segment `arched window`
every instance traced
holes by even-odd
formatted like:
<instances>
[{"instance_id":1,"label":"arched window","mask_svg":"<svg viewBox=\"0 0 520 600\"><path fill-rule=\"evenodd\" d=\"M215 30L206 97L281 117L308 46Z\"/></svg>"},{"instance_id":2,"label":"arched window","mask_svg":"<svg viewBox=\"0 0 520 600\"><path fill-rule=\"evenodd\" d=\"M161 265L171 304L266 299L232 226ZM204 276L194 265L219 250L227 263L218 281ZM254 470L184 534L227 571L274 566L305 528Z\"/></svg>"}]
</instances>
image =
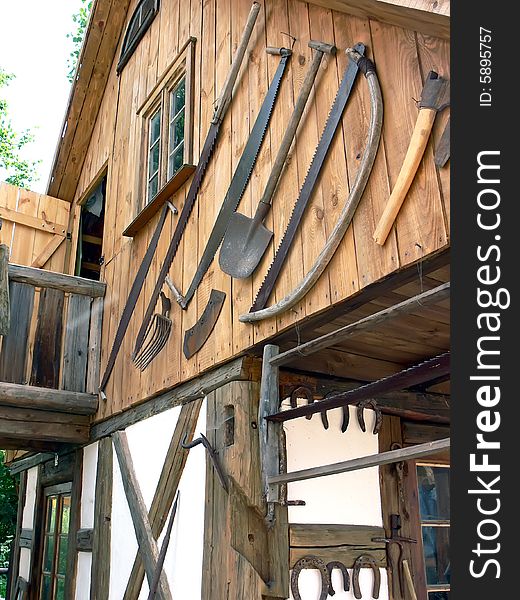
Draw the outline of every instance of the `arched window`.
<instances>
[{"instance_id":1,"label":"arched window","mask_svg":"<svg viewBox=\"0 0 520 600\"><path fill-rule=\"evenodd\" d=\"M131 18L126 31L122 47L121 54L117 67L117 73L120 73L128 61L153 20L158 12L159 8L160 0L141 0L135 10Z\"/></svg>"}]
</instances>

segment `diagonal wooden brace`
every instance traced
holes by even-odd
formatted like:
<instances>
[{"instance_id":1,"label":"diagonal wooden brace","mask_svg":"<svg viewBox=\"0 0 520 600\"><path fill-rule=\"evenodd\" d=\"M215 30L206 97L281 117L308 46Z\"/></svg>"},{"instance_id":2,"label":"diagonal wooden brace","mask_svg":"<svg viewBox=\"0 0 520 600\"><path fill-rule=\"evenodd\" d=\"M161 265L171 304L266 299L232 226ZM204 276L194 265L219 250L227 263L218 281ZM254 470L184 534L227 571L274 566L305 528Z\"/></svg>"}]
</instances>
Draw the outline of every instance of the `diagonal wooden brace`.
<instances>
[{"instance_id":1,"label":"diagonal wooden brace","mask_svg":"<svg viewBox=\"0 0 520 600\"><path fill-rule=\"evenodd\" d=\"M146 507L134 468L126 434L124 431L118 431L111 435L121 471L123 484L131 515L140 552L144 565L149 587L152 587L159 559L159 551L156 540L153 535ZM163 570L160 577L156 594L157 600L171 600L172 596L166 576Z\"/></svg>"}]
</instances>

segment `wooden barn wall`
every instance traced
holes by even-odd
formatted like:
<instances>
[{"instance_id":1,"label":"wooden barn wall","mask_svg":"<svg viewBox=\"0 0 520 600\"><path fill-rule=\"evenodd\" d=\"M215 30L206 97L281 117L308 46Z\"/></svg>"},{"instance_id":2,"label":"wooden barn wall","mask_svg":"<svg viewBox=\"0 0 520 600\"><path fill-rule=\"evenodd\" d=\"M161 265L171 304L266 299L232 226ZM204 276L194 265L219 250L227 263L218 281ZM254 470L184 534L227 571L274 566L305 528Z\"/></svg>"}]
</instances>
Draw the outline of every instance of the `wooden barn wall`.
<instances>
[{"instance_id":1,"label":"wooden barn wall","mask_svg":"<svg viewBox=\"0 0 520 600\"><path fill-rule=\"evenodd\" d=\"M59 225L60 236L64 241L63 233L68 230L70 203L53 197L23 189L0 181L0 217L2 221L0 232L0 242L10 247L9 261L23 266L32 266L35 260L40 257L55 235L54 224ZM58 248L50 256L40 268L63 273L66 248L66 242L62 241Z\"/></svg>"},{"instance_id":2,"label":"wooden barn wall","mask_svg":"<svg viewBox=\"0 0 520 600\"><path fill-rule=\"evenodd\" d=\"M215 260L185 313L173 302L173 329L166 347L143 374L131 365L130 353L177 218L168 217L150 273L140 297L107 390L108 402L100 408L99 419L193 376L362 289L366 285L449 244L449 170L437 171L433 162L433 147L441 132L446 116L440 116L418 173L386 245L382 249L373 242L372 233L398 175L418 112L414 100L420 97L423 83L430 68L449 76L449 44L444 40L293 0L264 0L235 90L233 101L224 121L218 143L170 273L173 281L185 291L194 273L223 198L279 59L265 54L265 46L289 45L285 31L297 38L267 135L239 210L250 216L261 194L311 58L309 38L337 44L337 57L325 57L266 224L274 230L274 239L259 268L251 279L234 280L221 272ZM76 201L80 200L101 170L108 164L108 185L102 278L107 282L103 336L102 369L106 363L124 303L156 224L157 216L131 240L121 233L135 216L137 160L141 137L141 119L135 114L190 35L197 39L195 56L194 157L198 157L210 123L214 101L224 81L251 5L246 0L162 0L160 11L119 77L115 73L116 55L77 190ZM302 302L286 314L254 326L240 323L237 316L249 309L282 235L347 63L344 48L363 41L377 66L385 104L383 137L369 184L349 230L327 271ZM274 292L277 300L289 293L313 263L337 219L354 178L364 145L370 109L366 85L358 80L316 190ZM190 361L183 358L182 347L184 332L198 320L213 287L225 291L226 301L216 327L204 347ZM180 209L190 181L171 198ZM138 1L132 0L127 21Z\"/></svg>"}]
</instances>

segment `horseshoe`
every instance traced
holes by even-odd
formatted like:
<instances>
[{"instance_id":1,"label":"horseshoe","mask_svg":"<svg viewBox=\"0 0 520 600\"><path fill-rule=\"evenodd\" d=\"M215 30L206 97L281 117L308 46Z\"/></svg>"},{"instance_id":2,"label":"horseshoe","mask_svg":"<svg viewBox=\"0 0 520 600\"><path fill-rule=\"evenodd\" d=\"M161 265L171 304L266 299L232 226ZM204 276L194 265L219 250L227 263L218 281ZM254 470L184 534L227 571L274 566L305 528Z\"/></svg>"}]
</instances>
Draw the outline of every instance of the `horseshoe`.
<instances>
[{"instance_id":1,"label":"horseshoe","mask_svg":"<svg viewBox=\"0 0 520 600\"><path fill-rule=\"evenodd\" d=\"M309 388L304 386L300 386L293 390L290 396L290 402L291 408L297 408L297 398L306 398L308 405L314 402L313 392ZM306 415L305 419L311 419L313 415Z\"/></svg>"},{"instance_id":2,"label":"horseshoe","mask_svg":"<svg viewBox=\"0 0 520 600\"><path fill-rule=\"evenodd\" d=\"M376 401L371 399L360 401L357 406L357 416L360 427L363 432L367 431L364 419L364 409L369 406L375 411L376 418L373 433L375 435L379 433L382 423L382 414L380 409Z\"/></svg>"},{"instance_id":3,"label":"horseshoe","mask_svg":"<svg viewBox=\"0 0 520 600\"><path fill-rule=\"evenodd\" d=\"M337 567L342 572L343 580L343 587L344 591L349 591L350 587L350 580L347 568L345 566L342 562L338 561L332 561L326 564L329 576L330 582L328 591L328 595L331 596L335 595L335 591L332 584L332 570Z\"/></svg>"},{"instance_id":4,"label":"horseshoe","mask_svg":"<svg viewBox=\"0 0 520 600\"><path fill-rule=\"evenodd\" d=\"M380 588L380 571L375 559L368 555L361 555L355 560L352 577L354 596L357 600L362 598L361 591L359 585L359 579L360 569L363 567L371 568L373 573L373 584L372 597L378 600Z\"/></svg>"},{"instance_id":5,"label":"horseshoe","mask_svg":"<svg viewBox=\"0 0 520 600\"><path fill-rule=\"evenodd\" d=\"M349 407L348 405L343 407L343 417L342 421L341 428L342 433L346 432L349 424L350 413L349 411Z\"/></svg>"},{"instance_id":6,"label":"horseshoe","mask_svg":"<svg viewBox=\"0 0 520 600\"><path fill-rule=\"evenodd\" d=\"M292 570L291 577L291 590L294 600L301 600L298 585L298 580L300 573L303 569L310 568L319 569L321 576L321 592L319 600L326 600L331 585L329 572L326 565L323 560L313 555L308 555L297 561Z\"/></svg>"}]
</instances>

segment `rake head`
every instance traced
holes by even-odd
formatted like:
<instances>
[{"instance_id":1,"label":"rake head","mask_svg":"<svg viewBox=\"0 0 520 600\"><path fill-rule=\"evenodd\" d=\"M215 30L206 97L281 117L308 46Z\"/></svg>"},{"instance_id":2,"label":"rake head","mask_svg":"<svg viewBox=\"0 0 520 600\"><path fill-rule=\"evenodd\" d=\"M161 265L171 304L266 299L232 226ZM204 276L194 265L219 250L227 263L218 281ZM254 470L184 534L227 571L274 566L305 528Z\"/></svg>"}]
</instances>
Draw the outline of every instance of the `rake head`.
<instances>
[{"instance_id":1,"label":"rake head","mask_svg":"<svg viewBox=\"0 0 520 600\"><path fill-rule=\"evenodd\" d=\"M171 308L171 301L161 291L162 309L162 314L156 313L153 316L147 329L143 344L139 350L135 353L132 359L136 367L143 371L147 368L152 361L159 353L165 345L168 340L172 326L172 322L169 317L169 313Z\"/></svg>"}]
</instances>

